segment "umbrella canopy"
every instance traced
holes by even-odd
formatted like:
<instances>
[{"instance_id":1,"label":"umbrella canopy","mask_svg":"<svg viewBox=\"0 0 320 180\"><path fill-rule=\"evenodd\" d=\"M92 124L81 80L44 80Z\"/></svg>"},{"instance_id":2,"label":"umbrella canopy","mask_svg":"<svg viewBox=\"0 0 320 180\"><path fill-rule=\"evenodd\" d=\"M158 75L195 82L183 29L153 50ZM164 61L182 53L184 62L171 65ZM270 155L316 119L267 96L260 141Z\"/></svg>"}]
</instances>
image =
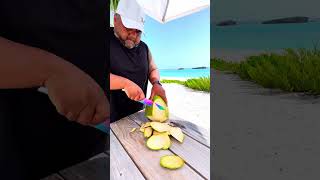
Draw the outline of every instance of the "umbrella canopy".
<instances>
[{"instance_id":1,"label":"umbrella canopy","mask_svg":"<svg viewBox=\"0 0 320 180\"><path fill-rule=\"evenodd\" d=\"M172 20L191 14L202 10L209 7L210 5L210 0L136 0L141 7L147 15L151 17L161 23L165 23Z\"/></svg>"}]
</instances>

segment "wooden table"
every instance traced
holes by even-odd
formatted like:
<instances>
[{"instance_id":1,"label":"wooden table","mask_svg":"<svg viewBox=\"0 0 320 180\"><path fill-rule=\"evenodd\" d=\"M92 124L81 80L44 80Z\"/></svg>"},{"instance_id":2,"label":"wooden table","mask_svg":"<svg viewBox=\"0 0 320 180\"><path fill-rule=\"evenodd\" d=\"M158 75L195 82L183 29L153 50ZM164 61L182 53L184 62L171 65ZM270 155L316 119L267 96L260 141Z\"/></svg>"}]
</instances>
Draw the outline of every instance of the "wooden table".
<instances>
[{"instance_id":1,"label":"wooden table","mask_svg":"<svg viewBox=\"0 0 320 180\"><path fill-rule=\"evenodd\" d=\"M171 179L176 180L188 179L192 180L201 179L210 179L210 140L208 132L189 122L178 118L171 114L169 121L182 129L186 136L182 144L171 137L172 144L169 150L152 151L147 148L145 144L146 140L143 135L139 130L141 123L148 121L144 116L144 112L140 111L111 124L110 139L110 152L106 152L98 155L87 161L61 171L42 180L105 180L109 179L114 180L141 180L145 179L156 180L167 180ZM184 159L186 163L183 167L177 170L169 170L161 167L159 162L161 156L173 154L178 155ZM130 132L133 128L137 128L135 132ZM107 173L110 167L110 177ZM110 164L107 162L110 158Z\"/></svg>"},{"instance_id":2,"label":"wooden table","mask_svg":"<svg viewBox=\"0 0 320 180\"><path fill-rule=\"evenodd\" d=\"M147 148L145 144L146 140L143 135L139 130L141 123L148 121L144 116L144 112L141 111L111 124L110 145L110 179L116 180L121 179L125 180L130 179L160 179L165 180L172 179L177 180L188 179L192 180L201 179L210 179L210 155L209 134L192 123L180 119L170 114L170 122L181 128L184 132L186 136L182 144L172 138L172 144L169 150L152 151ZM175 170L169 170L160 166L160 157L164 155L171 155L173 154L178 155L184 159L186 163L181 169ZM137 128L135 132L130 132L133 128Z\"/></svg>"},{"instance_id":3,"label":"wooden table","mask_svg":"<svg viewBox=\"0 0 320 180\"><path fill-rule=\"evenodd\" d=\"M51 175L41 180L107 180L110 178L108 173L110 168L109 165L110 155L109 150L105 152L100 154L94 157L93 157L87 161L81 163L65 169Z\"/></svg>"}]
</instances>

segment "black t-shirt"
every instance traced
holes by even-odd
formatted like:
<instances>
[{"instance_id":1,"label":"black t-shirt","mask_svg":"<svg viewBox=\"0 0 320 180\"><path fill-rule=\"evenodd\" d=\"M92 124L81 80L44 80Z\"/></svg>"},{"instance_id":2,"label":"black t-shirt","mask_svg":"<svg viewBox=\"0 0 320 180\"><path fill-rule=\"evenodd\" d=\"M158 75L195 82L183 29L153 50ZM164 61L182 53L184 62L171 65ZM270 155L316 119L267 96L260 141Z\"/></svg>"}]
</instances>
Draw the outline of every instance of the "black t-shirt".
<instances>
[{"instance_id":1,"label":"black t-shirt","mask_svg":"<svg viewBox=\"0 0 320 180\"><path fill-rule=\"evenodd\" d=\"M146 95L148 80L149 68L148 51L148 47L142 40L138 46L131 49L129 49L122 45L119 40L114 34L112 27L110 33L110 72L114 74L119 76L124 77L132 81L140 87ZM110 93L111 118L111 122L113 122L140 110L144 107L141 103L132 100L128 98L125 92L121 90L111 90Z\"/></svg>"},{"instance_id":2,"label":"black t-shirt","mask_svg":"<svg viewBox=\"0 0 320 180\"><path fill-rule=\"evenodd\" d=\"M108 42L107 26L109 25L108 21L107 0L24 0L20 1L4 0L0 0L0 36L9 39L13 41L40 48L55 54L72 63L90 75L94 79L107 91L109 87L107 70L109 65L107 62Z\"/></svg>"},{"instance_id":3,"label":"black t-shirt","mask_svg":"<svg viewBox=\"0 0 320 180\"><path fill-rule=\"evenodd\" d=\"M68 120L57 112L47 95L36 91L37 87L28 89L0 89L0 168L1 176L4 180L8 174L11 179L38 179L85 160L105 150L107 143L107 135L92 127L84 126ZM45 50L55 54L72 63L88 74L109 94L109 53L107 28L109 24L109 7L106 0L23 0L19 1L9 0L0 0L0 36L13 41Z\"/></svg>"}]
</instances>

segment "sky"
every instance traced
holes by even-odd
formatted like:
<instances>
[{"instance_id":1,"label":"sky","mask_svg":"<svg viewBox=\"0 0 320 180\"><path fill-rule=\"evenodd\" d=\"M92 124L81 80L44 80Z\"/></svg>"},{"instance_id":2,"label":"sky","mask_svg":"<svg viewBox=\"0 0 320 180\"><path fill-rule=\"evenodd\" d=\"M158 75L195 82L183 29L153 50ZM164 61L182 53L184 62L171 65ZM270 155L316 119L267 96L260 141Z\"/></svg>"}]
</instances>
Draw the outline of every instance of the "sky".
<instances>
[{"instance_id":1,"label":"sky","mask_svg":"<svg viewBox=\"0 0 320 180\"><path fill-rule=\"evenodd\" d=\"M211 8L211 21L220 21L228 19L233 19L238 21L257 20L266 20L276 18L295 16L304 16L316 18L320 18L320 13L319 9L320 5L320 0L216 0L212 1Z\"/></svg>"},{"instance_id":2,"label":"sky","mask_svg":"<svg viewBox=\"0 0 320 180\"><path fill-rule=\"evenodd\" d=\"M210 9L208 8L201 11L169 22L165 24L162 24L146 16L145 26L144 29L145 31L141 39L147 44L159 69L189 68L203 66L209 67L210 49Z\"/></svg>"}]
</instances>

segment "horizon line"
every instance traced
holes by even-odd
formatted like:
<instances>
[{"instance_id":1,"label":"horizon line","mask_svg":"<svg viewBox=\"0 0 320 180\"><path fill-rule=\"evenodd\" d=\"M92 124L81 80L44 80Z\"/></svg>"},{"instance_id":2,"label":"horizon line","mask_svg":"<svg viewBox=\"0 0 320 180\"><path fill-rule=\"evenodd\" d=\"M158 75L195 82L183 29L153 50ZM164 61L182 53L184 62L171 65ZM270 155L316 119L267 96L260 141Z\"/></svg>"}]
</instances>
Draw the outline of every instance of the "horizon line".
<instances>
[{"instance_id":1,"label":"horizon line","mask_svg":"<svg viewBox=\"0 0 320 180\"><path fill-rule=\"evenodd\" d=\"M225 21L231 20L241 23L257 23L270 20L273 20L285 18L301 17L306 17L310 19L308 20L319 20L320 22L320 17L316 17L300 16L285 16L283 17L273 18L265 19L249 20L236 20L236 18L226 18L223 20L215 21L217 20L213 20L209 23L217 23Z\"/></svg>"}]
</instances>

